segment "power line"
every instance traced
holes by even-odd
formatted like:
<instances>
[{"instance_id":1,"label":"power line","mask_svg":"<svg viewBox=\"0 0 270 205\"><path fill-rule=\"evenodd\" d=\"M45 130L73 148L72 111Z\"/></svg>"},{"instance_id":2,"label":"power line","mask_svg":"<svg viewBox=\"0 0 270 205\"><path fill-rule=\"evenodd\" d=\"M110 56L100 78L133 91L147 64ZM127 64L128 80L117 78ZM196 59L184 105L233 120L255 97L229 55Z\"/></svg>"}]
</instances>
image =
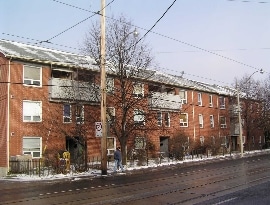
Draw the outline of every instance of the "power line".
<instances>
[{"instance_id":1,"label":"power line","mask_svg":"<svg viewBox=\"0 0 270 205\"><path fill-rule=\"evenodd\" d=\"M247 3L253 3L266 4L270 2L264 1L257 1L253 2L255 1L243 0L227 0L225 1L234 2Z\"/></svg>"},{"instance_id":2,"label":"power line","mask_svg":"<svg viewBox=\"0 0 270 205\"><path fill-rule=\"evenodd\" d=\"M134 46L138 43L144 38L145 38L148 33L152 31L152 30L157 24L165 15L174 4L176 1L177 0L174 0L172 3L166 10L162 15L154 24L140 39L136 42Z\"/></svg>"},{"instance_id":3,"label":"power line","mask_svg":"<svg viewBox=\"0 0 270 205\"><path fill-rule=\"evenodd\" d=\"M260 69L255 67L239 61L233 59L216 53L210 50L207 50L191 44L165 35L155 32L152 31L152 30L156 25L165 15L168 11L173 5L176 1L177 0L174 0L174 1L167 9L163 14L150 29L147 29L133 25L130 24L130 25L147 31L142 38L139 39L135 44L135 45L140 41L150 32L152 33L171 40L184 44L202 51L209 53L233 62L252 68L256 70L262 70ZM48 41L58 36L76 26L95 15L99 15L99 12L92 12L94 14L86 19L83 20L62 32L51 38L45 41L39 41L40 43L44 42L49 43L53 44L52 43ZM77 9L83 10L89 12L91 12L91 11L84 9L68 4L55 0L51 0L68 6L69 6L73 7ZM121 23L125 23L107 16L105 17L108 18L109 18L115 21L119 21ZM108 4L107 3L106 7L111 4L114 0L113 0ZM73 48L71 47L66 47L69 48ZM31 39L29 40L33 40L35 39ZM57 44L60 46L63 46L61 45ZM5 34L8 35L10 34ZM200 76L195 76L198 77ZM206 79L208 78L203 78Z\"/></svg>"},{"instance_id":4,"label":"power line","mask_svg":"<svg viewBox=\"0 0 270 205\"><path fill-rule=\"evenodd\" d=\"M113 0L107 4L103 9L102 7L102 10L95 12L91 12L93 13L94 13L94 14L86 18L72 26L68 28L56 35L52 37L47 40L39 42L41 43L45 42L46 43L50 43L50 39L51 40L61 35L71 29L75 27L89 19L96 15L100 15L100 12L116 0ZM75 8L80 9L79 7L72 6L72 5L61 2L56 0L52 0L52 1L56 1L55 2L70 6L74 7ZM87 11L88 10L82 9L81 10Z\"/></svg>"},{"instance_id":5,"label":"power line","mask_svg":"<svg viewBox=\"0 0 270 205\"><path fill-rule=\"evenodd\" d=\"M157 35L164 37L168 39L173 40L180 43L197 49L203 51L217 56L225 59L239 64L256 70L261 70L261 68L258 68L236 60L222 55L216 53L212 51L208 50L202 48L180 40L161 34L152 31L152 30L156 25L165 15L168 11L174 4L177 1L175 0L173 2L166 10L163 14L149 30L133 25L131 25L146 31L147 31L133 46L140 42L146 35L150 32ZM55 0L53 0L53 1L64 4L65 5L71 6L75 8L79 8L78 7ZM112 0L106 7L111 4L114 0ZM84 9L85 11L92 12L90 11ZM79 24L77 24L72 27L74 27ZM65 32L70 29L68 29L64 31ZM58 35L61 35L63 32L62 32ZM115 20L116 19L110 18L111 19ZM104 17L108 18L107 16ZM120 22L123 23L125 22ZM248 0L247 2L249 2Z\"/></svg>"}]
</instances>

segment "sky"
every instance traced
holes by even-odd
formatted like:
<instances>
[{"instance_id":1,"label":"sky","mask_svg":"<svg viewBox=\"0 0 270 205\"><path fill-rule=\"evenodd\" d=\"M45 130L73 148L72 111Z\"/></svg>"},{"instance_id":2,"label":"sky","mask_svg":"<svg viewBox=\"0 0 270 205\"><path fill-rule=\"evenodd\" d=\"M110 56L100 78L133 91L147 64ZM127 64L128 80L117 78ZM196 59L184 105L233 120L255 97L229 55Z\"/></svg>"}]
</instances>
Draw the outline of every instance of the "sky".
<instances>
[{"instance_id":1,"label":"sky","mask_svg":"<svg viewBox=\"0 0 270 205\"><path fill-rule=\"evenodd\" d=\"M141 37L156 23L155 27L146 35L145 40L151 49L157 65L151 68L175 75L182 75L186 78L203 82L229 86L233 83L235 78L239 79L246 75L261 80L268 78L270 71L270 0L161 0L106 0L106 11L107 20L123 15L132 21ZM1 5L0 12L0 39L9 40L38 45L65 51L79 53L86 34L93 22L100 21L100 16L93 13L101 10L101 0L0 0ZM259 74L260 68L264 71L263 75ZM47 40L51 43L38 43Z\"/></svg>"}]
</instances>

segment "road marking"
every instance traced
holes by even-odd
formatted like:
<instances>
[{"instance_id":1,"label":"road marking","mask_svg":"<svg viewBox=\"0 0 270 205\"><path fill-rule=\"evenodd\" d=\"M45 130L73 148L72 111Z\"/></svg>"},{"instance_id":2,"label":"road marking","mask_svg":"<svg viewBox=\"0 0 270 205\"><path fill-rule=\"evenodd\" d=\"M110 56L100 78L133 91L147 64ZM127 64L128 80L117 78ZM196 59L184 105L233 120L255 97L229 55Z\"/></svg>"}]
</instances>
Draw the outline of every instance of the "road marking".
<instances>
[{"instance_id":1,"label":"road marking","mask_svg":"<svg viewBox=\"0 0 270 205\"><path fill-rule=\"evenodd\" d=\"M231 198L217 203L211 205L217 205L221 204L234 200L238 198L239 197L233 197L235 198Z\"/></svg>"}]
</instances>

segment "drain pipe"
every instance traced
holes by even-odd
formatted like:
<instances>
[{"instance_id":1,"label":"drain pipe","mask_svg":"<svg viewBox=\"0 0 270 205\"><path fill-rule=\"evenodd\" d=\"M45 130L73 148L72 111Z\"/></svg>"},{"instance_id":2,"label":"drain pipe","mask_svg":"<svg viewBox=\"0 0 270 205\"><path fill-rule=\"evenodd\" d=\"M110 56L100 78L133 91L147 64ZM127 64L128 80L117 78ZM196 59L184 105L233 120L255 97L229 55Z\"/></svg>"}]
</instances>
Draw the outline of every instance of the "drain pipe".
<instances>
[{"instance_id":1,"label":"drain pipe","mask_svg":"<svg viewBox=\"0 0 270 205\"><path fill-rule=\"evenodd\" d=\"M8 64L8 76L7 93L7 108L6 113L7 111L7 131L6 135L7 145L6 144L7 148L7 158L6 156L7 164L7 170L6 175L8 172L10 167L9 163L10 147L10 143L9 145L10 141L9 139L10 137L10 71L11 73L10 69L11 59L13 58L10 58Z\"/></svg>"}]
</instances>

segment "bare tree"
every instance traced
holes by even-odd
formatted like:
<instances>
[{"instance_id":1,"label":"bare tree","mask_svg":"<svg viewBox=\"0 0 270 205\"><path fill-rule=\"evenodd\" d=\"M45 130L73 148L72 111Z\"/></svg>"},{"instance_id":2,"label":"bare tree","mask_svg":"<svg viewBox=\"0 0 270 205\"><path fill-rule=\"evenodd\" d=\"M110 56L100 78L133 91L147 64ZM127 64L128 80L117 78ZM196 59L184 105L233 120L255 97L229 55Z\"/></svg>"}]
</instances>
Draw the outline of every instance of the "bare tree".
<instances>
[{"instance_id":1,"label":"bare tree","mask_svg":"<svg viewBox=\"0 0 270 205\"><path fill-rule=\"evenodd\" d=\"M262 92L263 110L261 117L261 127L263 128L265 137L265 148L270 147L270 75L268 75L268 77L264 80L263 85Z\"/></svg>"},{"instance_id":2,"label":"bare tree","mask_svg":"<svg viewBox=\"0 0 270 205\"><path fill-rule=\"evenodd\" d=\"M254 139L251 138L259 133L257 129L262 129L263 120L261 119L263 108L262 110L263 98L263 88L260 81L258 81L254 80L251 76L245 75L238 82L238 88L240 93L241 103L241 114L243 122L242 125L244 129L245 131L246 129L246 136L248 148L248 150L252 149L254 144Z\"/></svg>"},{"instance_id":3,"label":"bare tree","mask_svg":"<svg viewBox=\"0 0 270 205\"><path fill-rule=\"evenodd\" d=\"M131 21L128 21L125 17L121 16L118 20L109 20L106 29L106 56L107 86L108 86L107 93L107 107L113 106L110 111L107 111L110 134L114 136L119 140L122 150L123 158L123 162L126 163L126 147L129 139L138 135L144 136L144 132L149 120L149 116L146 109L148 104L148 94L145 88L145 82L153 75L153 71L146 70L152 65L153 61L149 47L144 41L139 39L135 32ZM84 53L90 56L96 60L98 65L100 61L100 31L99 24L97 23L92 25L91 29L87 34L84 43ZM109 79L113 79L113 83L109 83Z\"/></svg>"}]
</instances>

